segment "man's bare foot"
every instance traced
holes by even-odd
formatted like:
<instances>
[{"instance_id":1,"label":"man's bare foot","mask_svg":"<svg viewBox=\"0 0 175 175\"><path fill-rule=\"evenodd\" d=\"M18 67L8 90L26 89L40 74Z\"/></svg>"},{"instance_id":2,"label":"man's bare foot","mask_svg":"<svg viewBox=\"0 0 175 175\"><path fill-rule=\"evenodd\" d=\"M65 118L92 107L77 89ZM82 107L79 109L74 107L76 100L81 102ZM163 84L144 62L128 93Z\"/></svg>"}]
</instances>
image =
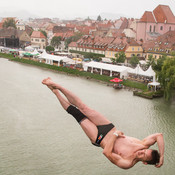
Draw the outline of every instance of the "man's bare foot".
<instances>
[{"instance_id":1,"label":"man's bare foot","mask_svg":"<svg viewBox=\"0 0 175 175\"><path fill-rule=\"evenodd\" d=\"M52 82L51 78L49 77L45 79L42 81L42 84L49 86L51 86Z\"/></svg>"},{"instance_id":2,"label":"man's bare foot","mask_svg":"<svg viewBox=\"0 0 175 175\"><path fill-rule=\"evenodd\" d=\"M59 84L54 83L51 79L50 77L47 78L42 81L43 84L53 88L54 89L59 89L60 88ZM53 90L52 89L52 91L53 91Z\"/></svg>"}]
</instances>

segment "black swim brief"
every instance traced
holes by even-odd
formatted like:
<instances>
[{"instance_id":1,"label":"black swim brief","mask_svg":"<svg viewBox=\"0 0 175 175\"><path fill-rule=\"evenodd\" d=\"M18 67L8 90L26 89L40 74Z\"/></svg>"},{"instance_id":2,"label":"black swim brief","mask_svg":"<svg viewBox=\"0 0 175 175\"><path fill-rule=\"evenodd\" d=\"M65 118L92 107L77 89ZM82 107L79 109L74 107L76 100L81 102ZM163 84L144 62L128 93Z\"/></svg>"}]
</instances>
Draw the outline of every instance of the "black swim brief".
<instances>
[{"instance_id":1,"label":"black swim brief","mask_svg":"<svg viewBox=\"0 0 175 175\"><path fill-rule=\"evenodd\" d=\"M111 122L110 124L104 125L99 125L97 126L98 132L97 138L95 143L91 143L94 145L100 147L100 144L103 139L109 131L113 128L114 128L114 126Z\"/></svg>"}]
</instances>

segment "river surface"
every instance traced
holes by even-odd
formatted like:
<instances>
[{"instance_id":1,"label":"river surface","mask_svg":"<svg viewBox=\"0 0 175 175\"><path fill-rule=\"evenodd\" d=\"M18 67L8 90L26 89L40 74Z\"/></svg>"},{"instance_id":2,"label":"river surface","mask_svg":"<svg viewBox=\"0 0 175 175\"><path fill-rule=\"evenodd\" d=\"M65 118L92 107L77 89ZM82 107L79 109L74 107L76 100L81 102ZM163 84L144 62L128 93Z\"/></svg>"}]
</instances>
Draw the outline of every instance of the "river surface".
<instances>
[{"instance_id":1,"label":"river surface","mask_svg":"<svg viewBox=\"0 0 175 175\"><path fill-rule=\"evenodd\" d=\"M78 77L71 76L36 67L9 61L0 57L0 175L174 175L175 169L175 103L167 103L162 98L150 100L134 96L132 91L124 90L116 90L102 83L88 80ZM142 139L151 134L157 132L162 132L166 143L165 154L165 161L163 166L159 169L149 165L144 165L140 162L132 168L128 170L123 170L115 166L106 159L102 153L102 149L94 146L90 142L74 119L63 110L55 97L48 88L41 84L42 79L48 76L65 87L69 89L79 96L83 101L91 107L99 111L103 114L121 130L128 135ZM158 148L156 145L151 148Z\"/></svg>"}]
</instances>

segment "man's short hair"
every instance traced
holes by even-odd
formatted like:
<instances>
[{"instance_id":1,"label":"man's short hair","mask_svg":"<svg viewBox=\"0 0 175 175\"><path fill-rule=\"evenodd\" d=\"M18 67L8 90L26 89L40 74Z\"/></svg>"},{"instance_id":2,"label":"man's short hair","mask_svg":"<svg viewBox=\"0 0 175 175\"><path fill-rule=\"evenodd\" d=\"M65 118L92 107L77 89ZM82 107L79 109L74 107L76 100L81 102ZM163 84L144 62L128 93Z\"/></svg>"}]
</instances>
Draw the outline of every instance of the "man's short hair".
<instances>
[{"instance_id":1,"label":"man's short hair","mask_svg":"<svg viewBox=\"0 0 175 175\"><path fill-rule=\"evenodd\" d=\"M148 163L146 164L155 165L158 163L159 163L160 155L157 150L152 150L152 154L151 152L152 156L152 160L148 161L145 161Z\"/></svg>"}]
</instances>

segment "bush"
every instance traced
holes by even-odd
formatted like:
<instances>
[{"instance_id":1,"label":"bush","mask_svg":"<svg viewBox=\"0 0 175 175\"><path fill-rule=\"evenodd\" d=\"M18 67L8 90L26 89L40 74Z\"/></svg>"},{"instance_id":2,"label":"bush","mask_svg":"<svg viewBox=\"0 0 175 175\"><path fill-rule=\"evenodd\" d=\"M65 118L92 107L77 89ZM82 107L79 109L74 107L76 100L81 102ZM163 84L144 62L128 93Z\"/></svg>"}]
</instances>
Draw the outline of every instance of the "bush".
<instances>
[{"instance_id":1,"label":"bush","mask_svg":"<svg viewBox=\"0 0 175 175\"><path fill-rule=\"evenodd\" d=\"M99 54L87 52L76 51L74 50L70 50L71 53L77 53L83 55L85 59L86 58L98 59L101 58L106 56L103 54Z\"/></svg>"}]
</instances>

